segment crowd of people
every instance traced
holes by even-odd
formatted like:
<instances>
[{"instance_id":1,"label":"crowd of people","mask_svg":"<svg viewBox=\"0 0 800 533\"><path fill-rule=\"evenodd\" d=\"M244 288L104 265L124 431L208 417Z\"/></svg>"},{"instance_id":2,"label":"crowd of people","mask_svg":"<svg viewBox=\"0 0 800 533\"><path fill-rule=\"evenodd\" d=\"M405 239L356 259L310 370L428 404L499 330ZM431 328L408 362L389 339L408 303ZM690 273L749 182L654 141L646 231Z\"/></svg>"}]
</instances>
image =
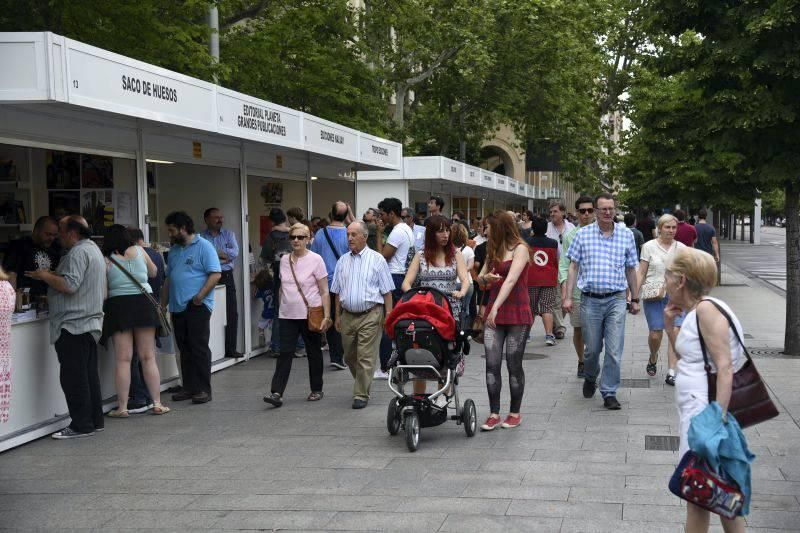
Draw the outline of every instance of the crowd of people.
<instances>
[{"instance_id":1,"label":"crowd of people","mask_svg":"<svg viewBox=\"0 0 800 533\"><path fill-rule=\"evenodd\" d=\"M281 408L295 356L306 355L309 369L309 401L323 400L324 348L333 369L348 370L353 378L352 409L367 407L374 379L385 379L392 348L382 324L402 294L414 287L433 287L445 293L458 323L482 338L486 355L485 371L489 408L483 431L520 426L525 383L523 356L536 317L542 317L545 347L564 339L569 319L584 398L593 398L598 387L606 409L616 410L627 315L645 311L650 355L644 372L655 377L664 331L668 338L667 384L675 386L681 432L681 450L686 450L689 421L709 404L700 340L701 327L717 374L717 399L724 412L730 395L732 374L742 363L742 349L734 340L742 327L726 304L705 296L716 283L719 254L715 233L701 209L693 226L681 210L658 217L627 215L620 221L614 196L604 194L579 197L572 216L561 202L554 202L545 216L499 210L486 217L469 220L458 211L447 219L442 198L431 197L424 217L389 197L357 219L346 202L333 202L328 219L306 216L301 208L270 210L271 229L264 240L253 275L254 289L265 303L263 327L270 329L270 354L278 359L264 402ZM115 379L118 404L107 416L124 419L137 412L170 413L170 408L162 403L156 349L168 310L177 346L181 385L171 399L201 404L212 400L210 330L214 286L224 284L227 296L226 357L239 358L237 300L233 271L241 249L217 207L204 212L205 232L197 233L190 215L173 211L164 219L171 245L166 262L158 252L144 245L142 231L117 225L107 228L100 247L91 238L92 230L81 216L39 219L30 238L16 244L6 256L0 276L0 311L7 309L15 288L27 286L33 294L48 296L50 333L60 364L60 379L71 419L70 425L52 436L57 439L86 438L104 429L96 344L112 344L116 360ZM511 399L505 419L501 416L502 363L505 358ZM686 523L707 524L708 513L690 504ZM730 327L714 302L734 317ZM737 530L741 523L731 520L725 530Z\"/></svg>"}]
</instances>

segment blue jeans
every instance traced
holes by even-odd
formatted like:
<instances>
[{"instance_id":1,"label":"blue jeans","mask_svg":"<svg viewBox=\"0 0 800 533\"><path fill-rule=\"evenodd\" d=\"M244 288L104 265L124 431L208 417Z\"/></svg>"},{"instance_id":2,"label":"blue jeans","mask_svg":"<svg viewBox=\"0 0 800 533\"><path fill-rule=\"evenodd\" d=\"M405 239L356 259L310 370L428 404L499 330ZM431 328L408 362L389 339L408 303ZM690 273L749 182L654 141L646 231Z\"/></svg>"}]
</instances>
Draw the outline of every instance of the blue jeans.
<instances>
[{"instance_id":1,"label":"blue jeans","mask_svg":"<svg viewBox=\"0 0 800 533\"><path fill-rule=\"evenodd\" d=\"M584 368L585 380L595 382L600 372L599 360L600 354L605 345L605 352L600 387L600 392L603 398L615 395L620 383L620 372L624 341L626 314L626 293L622 291L606 298L596 298L583 295L581 302L582 330L583 339L586 346Z\"/></svg>"},{"instance_id":2,"label":"blue jeans","mask_svg":"<svg viewBox=\"0 0 800 533\"><path fill-rule=\"evenodd\" d=\"M392 347L392 343L391 341L384 331L381 339L379 351L380 365L381 370L386 371L388 362L391 357ZM393 281L395 285L395 289L392 294L393 305L397 303L403 293L402 288L402 284L405 278L405 274L391 274Z\"/></svg>"}]
</instances>

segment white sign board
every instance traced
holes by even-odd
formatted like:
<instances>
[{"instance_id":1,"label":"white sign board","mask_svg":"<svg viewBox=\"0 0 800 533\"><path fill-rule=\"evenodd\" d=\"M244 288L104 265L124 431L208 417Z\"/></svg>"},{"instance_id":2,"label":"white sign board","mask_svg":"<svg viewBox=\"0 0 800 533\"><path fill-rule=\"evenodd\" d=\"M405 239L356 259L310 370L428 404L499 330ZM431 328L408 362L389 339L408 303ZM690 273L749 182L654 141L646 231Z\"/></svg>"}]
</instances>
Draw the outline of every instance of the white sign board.
<instances>
[{"instance_id":1,"label":"white sign board","mask_svg":"<svg viewBox=\"0 0 800 533\"><path fill-rule=\"evenodd\" d=\"M463 163L462 163L445 158L442 158L442 178L453 181L463 181L462 171L463 167Z\"/></svg>"},{"instance_id":2,"label":"white sign board","mask_svg":"<svg viewBox=\"0 0 800 533\"><path fill-rule=\"evenodd\" d=\"M67 39L67 86L69 103L167 123L213 131L216 125L214 117L214 85L74 41Z\"/></svg>"},{"instance_id":3,"label":"white sign board","mask_svg":"<svg viewBox=\"0 0 800 533\"><path fill-rule=\"evenodd\" d=\"M311 116L303 116L304 143L306 148L315 152L329 155L350 161L358 161L359 150L358 137L356 132L340 125Z\"/></svg>"},{"instance_id":4,"label":"white sign board","mask_svg":"<svg viewBox=\"0 0 800 533\"><path fill-rule=\"evenodd\" d=\"M266 143L290 147L301 147L303 142L301 130L301 112L280 106L239 93L218 87L217 95L218 132Z\"/></svg>"},{"instance_id":5,"label":"white sign board","mask_svg":"<svg viewBox=\"0 0 800 533\"><path fill-rule=\"evenodd\" d=\"M481 173L479 168L471 166L465 166L465 174L466 182L472 184L477 185L481 185Z\"/></svg>"},{"instance_id":6,"label":"white sign board","mask_svg":"<svg viewBox=\"0 0 800 533\"><path fill-rule=\"evenodd\" d=\"M402 153L401 145L369 135L361 133L359 137L359 162L389 168L400 169Z\"/></svg>"}]
</instances>

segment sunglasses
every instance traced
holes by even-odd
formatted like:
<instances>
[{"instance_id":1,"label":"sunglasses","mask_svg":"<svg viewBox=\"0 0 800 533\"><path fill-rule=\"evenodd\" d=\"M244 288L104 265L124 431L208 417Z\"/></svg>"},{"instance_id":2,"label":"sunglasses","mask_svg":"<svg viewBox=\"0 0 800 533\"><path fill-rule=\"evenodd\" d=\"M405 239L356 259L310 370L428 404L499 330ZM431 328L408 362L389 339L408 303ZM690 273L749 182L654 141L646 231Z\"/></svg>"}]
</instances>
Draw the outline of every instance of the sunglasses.
<instances>
[{"instance_id":1,"label":"sunglasses","mask_svg":"<svg viewBox=\"0 0 800 533\"><path fill-rule=\"evenodd\" d=\"M288 238L291 240L305 240L307 236L303 235L292 235Z\"/></svg>"},{"instance_id":2,"label":"sunglasses","mask_svg":"<svg viewBox=\"0 0 800 533\"><path fill-rule=\"evenodd\" d=\"M592 208L582 208L578 209L579 213L584 214L592 214L594 213L594 209Z\"/></svg>"}]
</instances>

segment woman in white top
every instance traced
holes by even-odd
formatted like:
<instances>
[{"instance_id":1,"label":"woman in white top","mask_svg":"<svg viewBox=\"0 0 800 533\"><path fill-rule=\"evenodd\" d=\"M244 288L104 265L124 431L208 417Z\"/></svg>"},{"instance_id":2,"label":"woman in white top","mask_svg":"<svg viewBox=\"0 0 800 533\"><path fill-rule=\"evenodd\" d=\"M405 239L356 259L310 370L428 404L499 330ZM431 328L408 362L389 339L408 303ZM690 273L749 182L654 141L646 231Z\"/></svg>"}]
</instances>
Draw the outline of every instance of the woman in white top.
<instances>
[{"instance_id":1,"label":"woman in white top","mask_svg":"<svg viewBox=\"0 0 800 533\"><path fill-rule=\"evenodd\" d=\"M723 420L726 420L728 405L732 394L733 374L744 364L743 350L727 319L709 299L720 305L730 316L739 337L743 337L742 327L732 310L723 302L705 296L716 285L717 273L716 263L710 254L691 248L684 248L676 253L671 263L667 266L666 281L666 291L670 300L664 312L664 320L669 340L678 357L676 388L676 402L680 417L680 458L688 451L688 432L691 420L708 406L708 384L698 332L698 325L701 330L712 370L716 375L716 399L723 411ZM710 512L687 502L686 532L708 531ZM745 531L743 517L738 517L734 521L721 518L723 529L728 533ZM683 326L679 332L673 327L676 316L686 312Z\"/></svg>"},{"instance_id":2,"label":"woman in white top","mask_svg":"<svg viewBox=\"0 0 800 533\"><path fill-rule=\"evenodd\" d=\"M677 251L686 246L675 240L675 236L677 228L677 220L673 215L665 214L659 218L657 225L659 232L658 238L650 240L642 246L638 276L638 281L640 288L640 297L643 301L643 309L649 329L648 342L650 355L646 370L648 375L652 377L656 375L660 347L662 342L664 326L664 310L669 300L665 290L665 273L667 264L671 261ZM668 345L668 371L665 381L668 385L675 386L675 366L677 361L672 348ZM677 316L674 322L674 327L680 328L683 316Z\"/></svg>"}]
</instances>

